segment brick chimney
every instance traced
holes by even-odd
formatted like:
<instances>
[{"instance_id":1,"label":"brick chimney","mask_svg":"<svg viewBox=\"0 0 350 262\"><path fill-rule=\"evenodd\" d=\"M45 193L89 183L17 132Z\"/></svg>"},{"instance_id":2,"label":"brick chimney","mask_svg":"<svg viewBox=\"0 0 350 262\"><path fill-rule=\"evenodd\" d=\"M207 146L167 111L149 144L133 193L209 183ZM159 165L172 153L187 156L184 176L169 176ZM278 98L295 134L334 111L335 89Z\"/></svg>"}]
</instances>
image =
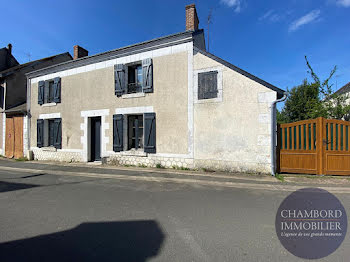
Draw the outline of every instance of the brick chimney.
<instances>
[{"instance_id":1,"label":"brick chimney","mask_svg":"<svg viewBox=\"0 0 350 262\"><path fill-rule=\"evenodd\" d=\"M192 5L187 5L185 9L186 9L186 31L194 31L198 30L199 21L198 18L196 9L195 4L190 4Z\"/></svg>"},{"instance_id":2,"label":"brick chimney","mask_svg":"<svg viewBox=\"0 0 350 262\"><path fill-rule=\"evenodd\" d=\"M75 60L82 57L88 56L88 52L87 50L83 48L78 45L76 45L72 48L74 48L74 52L73 59Z\"/></svg>"},{"instance_id":3,"label":"brick chimney","mask_svg":"<svg viewBox=\"0 0 350 262\"><path fill-rule=\"evenodd\" d=\"M8 50L11 55L12 53L12 45L10 42L7 47Z\"/></svg>"}]
</instances>

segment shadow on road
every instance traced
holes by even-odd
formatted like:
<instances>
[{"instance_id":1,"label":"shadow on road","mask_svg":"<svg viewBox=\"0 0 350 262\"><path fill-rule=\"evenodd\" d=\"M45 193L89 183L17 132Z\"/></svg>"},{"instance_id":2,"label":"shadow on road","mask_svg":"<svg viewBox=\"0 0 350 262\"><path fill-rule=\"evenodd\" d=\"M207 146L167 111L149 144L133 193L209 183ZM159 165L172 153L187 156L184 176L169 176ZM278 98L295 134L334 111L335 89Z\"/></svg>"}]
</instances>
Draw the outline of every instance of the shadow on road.
<instances>
[{"instance_id":1,"label":"shadow on road","mask_svg":"<svg viewBox=\"0 0 350 262\"><path fill-rule=\"evenodd\" d=\"M0 193L4 192L13 191L17 190L26 189L39 186L39 185L28 184L22 183L12 183L0 181Z\"/></svg>"},{"instance_id":2,"label":"shadow on road","mask_svg":"<svg viewBox=\"0 0 350 262\"><path fill-rule=\"evenodd\" d=\"M165 238L165 236L157 222L152 220L144 220L140 221L111 222L91 223L83 223L73 229L59 232L0 244L0 261L4 262L11 261L112 261L127 261L138 262L145 261L149 258L157 255Z\"/></svg>"}]
</instances>

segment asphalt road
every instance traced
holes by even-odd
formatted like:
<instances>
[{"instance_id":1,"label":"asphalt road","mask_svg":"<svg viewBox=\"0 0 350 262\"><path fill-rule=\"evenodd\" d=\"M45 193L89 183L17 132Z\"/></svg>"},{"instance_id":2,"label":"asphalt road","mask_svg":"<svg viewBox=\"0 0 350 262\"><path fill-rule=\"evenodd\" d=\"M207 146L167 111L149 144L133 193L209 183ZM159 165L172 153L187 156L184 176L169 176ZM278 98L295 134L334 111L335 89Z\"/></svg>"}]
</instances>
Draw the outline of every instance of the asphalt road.
<instances>
[{"instance_id":1,"label":"asphalt road","mask_svg":"<svg viewBox=\"0 0 350 262\"><path fill-rule=\"evenodd\" d=\"M148 174L148 181L100 177L95 174L87 177L65 175L61 172L74 172L75 168L46 166L47 170L60 170L59 174L21 170L25 164L0 160L0 261L178 261L182 262L189 261L303 261L284 250L277 237L274 226L276 211L279 205L290 192L243 188L230 188L218 185L202 185L194 183L176 183L153 180L152 174ZM350 261L350 233L348 233L343 243L337 251L320 261ZM336 194L349 214L350 206L350 194ZM143 170L130 172L130 175L144 175ZM12 170L1 168L5 166L20 168ZM41 167L37 163L30 168ZM120 171L123 175L128 172Z\"/></svg>"}]
</instances>

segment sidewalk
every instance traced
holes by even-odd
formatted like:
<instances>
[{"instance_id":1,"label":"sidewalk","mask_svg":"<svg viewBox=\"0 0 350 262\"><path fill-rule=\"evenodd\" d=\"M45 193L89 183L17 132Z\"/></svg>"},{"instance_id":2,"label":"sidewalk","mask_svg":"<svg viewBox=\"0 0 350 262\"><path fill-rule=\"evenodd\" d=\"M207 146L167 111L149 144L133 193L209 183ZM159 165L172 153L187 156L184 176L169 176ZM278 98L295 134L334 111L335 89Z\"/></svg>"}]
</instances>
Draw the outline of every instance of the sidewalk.
<instances>
[{"instance_id":1,"label":"sidewalk","mask_svg":"<svg viewBox=\"0 0 350 262\"><path fill-rule=\"evenodd\" d=\"M178 170L153 168L131 167L124 167L104 165L95 165L80 163L63 163L40 161L27 161L23 162L5 159L0 159L0 170L21 173L43 173L53 175L62 175L92 177L126 180L139 180L151 182L180 183L185 183L193 185L197 185L221 187L246 188L261 190L267 190L294 191L301 188L310 187L317 187L338 193L350 193L350 178L346 177L322 177L302 175L283 175L284 179L283 182L272 176L257 174L231 173L217 172L188 171Z\"/></svg>"}]
</instances>

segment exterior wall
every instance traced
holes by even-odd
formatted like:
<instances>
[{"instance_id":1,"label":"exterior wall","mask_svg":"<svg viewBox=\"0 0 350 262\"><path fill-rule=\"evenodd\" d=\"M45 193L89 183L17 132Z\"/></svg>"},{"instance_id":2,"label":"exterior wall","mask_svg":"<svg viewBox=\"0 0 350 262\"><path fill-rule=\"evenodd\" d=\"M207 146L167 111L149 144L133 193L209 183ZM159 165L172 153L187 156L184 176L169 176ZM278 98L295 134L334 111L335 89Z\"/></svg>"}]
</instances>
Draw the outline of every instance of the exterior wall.
<instances>
[{"instance_id":1,"label":"exterior wall","mask_svg":"<svg viewBox=\"0 0 350 262\"><path fill-rule=\"evenodd\" d=\"M219 99L201 100L195 103L194 110L194 149L195 167L233 171L255 171L266 173L270 172L270 166L271 162L270 153L271 148L270 143L271 132L270 127L271 112L270 107L272 101L276 100L277 94L273 91L226 67L200 53L194 54L194 78L199 71L215 69L219 71L218 79L219 85ZM222 75L222 86L223 90L220 97L220 72Z\"/></svg>"},{"instance_id":2,"label":"exterior wall","mask_svg":"<svg viewBox=\"0 0 350 262\"><path fill-rule=\"evenodd\" d=\"M188 69L188 55L192 47L192 43L176 47L167 47L172 51L168 54L164 49L163 53L158 50L134 56L120 58L93 65L93 71L87 67L75 69L73 74L71 70L37 78L31 80L30 100L31 108L31 118L30 147L33 151L35 159L57 160L64 161L87 161L88 122L88 118L92 116L101 116L102 124L102 156L111 156L111 162L121 158L128 162L129 156L125 156L125 152L119 153L113 152L113 114L127 112L136 112L143 113L151 110L156 113L157 154L148 156L164 159L170 155L184 155L188 154ZM146 94L127 95L122 98L114 96L114 64L134 62L149 57L153 58L153 79L154 92ZM58 114L62 119L62 150L42 149L36 148L36 123L38 118L49 118ZM61 76L61 104L40 106L37 101L38 93L38 81L53 78L57 76Z\"/></svg>"}]
</instances>

